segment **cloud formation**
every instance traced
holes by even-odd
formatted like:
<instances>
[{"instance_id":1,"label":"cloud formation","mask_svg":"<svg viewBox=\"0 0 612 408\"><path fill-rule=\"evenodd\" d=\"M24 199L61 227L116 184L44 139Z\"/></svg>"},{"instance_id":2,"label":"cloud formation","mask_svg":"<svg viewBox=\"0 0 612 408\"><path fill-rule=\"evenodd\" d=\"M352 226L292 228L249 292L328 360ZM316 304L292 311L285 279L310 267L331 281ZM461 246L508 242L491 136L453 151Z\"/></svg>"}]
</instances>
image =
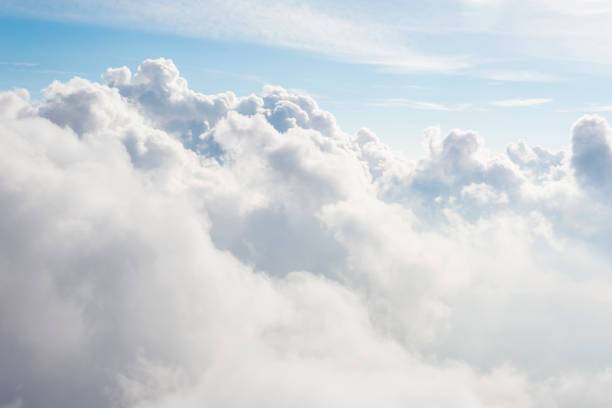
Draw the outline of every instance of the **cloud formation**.
<instances>
[{"instance_id":1,"label":"cloud formation","mask_svg":"<svg viewBox=\"0 0 612 408\"><path fill-rule=\"evenodd\" d=\"M494 106L504 108L518 108L531 107L543 105L552 102L552 99L548 98L532 98L528 99L513 99L501 100L490 103Z\"/></svg>"},{"instance_id":2,"label":"cloud formation","mask_svg":"<svg viewBox=\"0 0 612 408\"><path fill-rule=\"evenodd\" d=\"M502 154L489 151L478 132L457 129L444 136L435 128L426 130L428 156L413 162L386 146L375 133L365 128L350 136L310 97L267 86L261 95L204 95L191 89L170 59L145 60L134 72L125 67L106 70L101 84L78 78L49 85L41 102L33 102L25 90L0 93L0 345L0 407L283 407L375 406L532 407L610 406L612 319L612 261L607 244L612 236L610 199L612 166L609 125L599 116L586 116L574 124L570 148L557 152L519 142Z\"/></svg>"},{"instance_id":3,"label":"cloud formation","mask_svg":"<svg viewBox=\"0 0 612 408\"><path fill-rule=\"evenodd\" d=\"M445 111L449 112L458 111L462 111L469 108L470 104L453 105L444 103L424 101L418 101L401 98L393 98L381 100L371 103L371 106L384 107L403 107L411 109L422 110Z\"/></svg>"},{"instance_id":4,"label":"cloud formation","mask_svg":"<svg viewBox=\"0 0 612 408\"><path fill-rule=\"evenodd\" d=\"M5 0L0 6L0 11L5 13L70 21L85 22L174 33L183 35L217 39L245 41L252 43L311 52L347 62L365 64L411 72L444 72L460 70L471 65L470 57L449 52L437 52L416 48L406 40L405 33L380 21L374 21L368 17L368 10L363 10L357 15L346 14L346 6L353 6L352 10L358 10L357 4L346 4L338 9L335 5L319 1L302 2L271 0L266 1L258 0L185 0L178 4L162 0L118 0L111 2L92 0L77 2L70 0L60 0L51 5L37 0Z\"/></svg>"},{"instance_id":5,"label":"cloud formation","mask_svg":"<svg viewBox=\"0 0 612 408\"><path fill-rule=\"evenodd\" d=\"M555 82L587 72L603 78L607 76L605 67L611 63L607 40L612 35L609 20L612 9L608 0L500 0L439 0L435 3L424 0L373 2L340 0L332 2L319 0L296 1L264 0L183 0L178 3L165 0L81 0L56 0L52 2L37 0L4 0L0 5L0 14L60 21L85 22L110 26L233 41L304 51L351 63L370 64L388 72L403 73L410 72L463 73L499 81L540 82Z\"/></svg>"}]
</instances>

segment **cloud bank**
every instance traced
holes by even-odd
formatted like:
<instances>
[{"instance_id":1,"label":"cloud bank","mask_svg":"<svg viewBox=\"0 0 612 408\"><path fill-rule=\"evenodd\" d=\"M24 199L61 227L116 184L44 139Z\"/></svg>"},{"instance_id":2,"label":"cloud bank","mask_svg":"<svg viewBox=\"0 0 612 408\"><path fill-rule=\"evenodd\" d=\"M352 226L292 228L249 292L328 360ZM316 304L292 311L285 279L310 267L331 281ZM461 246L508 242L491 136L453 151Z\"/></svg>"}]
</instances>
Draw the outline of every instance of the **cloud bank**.
<instances>
[{"instance_id":1,"label":"cloud bank","mask_svg":"<svg viewBox=\"0 0 612 408\"><path fill-rule=\"evenodd\" d=\"M133 72L126 67L107 69L100 84L79 78L50 84L41 102L32 101L25 90L0 93L0 349L0 407L319 407L342 406L365 407L602 407L611 405L612 367L612 260L610 255L612 171L611 129L604 119L587 115L574 123L569 148L557 152L519 142L502 153L488 151L479 133L457 129L444 136L435 127L426 131L428 151L420 161L410 161L388 147L368 128L350 136L310 97L269 86L259 95L206 95L193 91L169 59L146 60Z\"/></svg>"}]
</instances>

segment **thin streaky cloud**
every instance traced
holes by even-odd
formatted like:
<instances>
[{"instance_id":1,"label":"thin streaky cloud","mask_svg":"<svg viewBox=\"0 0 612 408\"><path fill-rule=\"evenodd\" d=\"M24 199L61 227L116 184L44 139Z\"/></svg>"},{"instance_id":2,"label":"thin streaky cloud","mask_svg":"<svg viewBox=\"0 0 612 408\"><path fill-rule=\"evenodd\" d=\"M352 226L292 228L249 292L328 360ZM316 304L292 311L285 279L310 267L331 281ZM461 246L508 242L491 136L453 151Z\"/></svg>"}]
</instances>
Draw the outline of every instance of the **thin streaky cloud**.
<instances>
[{"instance_id":1,"label":"thin streaky cloud","mask_svg":"<svg viewBox=\"0 0 612 408\"><path fill-rule=\"evenodd\" d=\"M482 74L482 77L486 79L505 82L540 82L545 83L556 82L560 82L565 79L556 75L533 71L493 71Z\"/></svg>"},{"instance_id":2,"label":"thin streaky cloud","mask_svg":"<svg viewBox=\"0 0 612 408\"><path fill-rule=\"evenodd\" d=\"M0 66L19 67L35 67L40 65L38 63L24 62L19 61L15 62L0 61Z\"/></svg>"},{"instance_id":3,"label":"thin streaky cloud","mask_svg":"<svg viewBox=\"0 0 612 408\"><path fill-rule=\"evenodd\" d=\"M256 75L247 74L238 72L232 72L223 70L207 68L202 68L202 71L208 73L215 75L223 76L231 78L234 78L246 81L253 82L263 85L267 84L270 82Z\"/></svg>"},{"instance_id":4,"label":"thin streaky cloud","mask_svg":"<svg viewBox=\"0 0 612 408\"><path fill-rule=\"evenodd\" d=\"M552 99L548 98L531 98L529 99L512 99L500 100L492 102L491 105L498 107L505 108L516 108L529 107L540 106L552 102Z\"/></svg>"},{"instance_id":5,"label":"thin streaky cloud","mask_svg":"<svg viewBox=\"0 0 612 408\"><path fill-rule=\"evenodd\" d=\"M186 0L176 4L164 0L136 1L117 0L111 3L99 0L93 0L76 5L72 0L60 0L51 5L34 0L7 0L0 7L0 12L66 21L74 21L159 31L204 38L236 40L276 47L294 49L323 55L345 62L373 65L383 68L389 67L402 72L450 72L464 69L472 65L469 57L445 52L425 51L407 45L405 32L389 25L359 18L350 18L317 6L316 2L297 4L278 1L246 0L223 1L215 0Z\"/></svg>"},{"instance_id":6,"label":"thin streaky cloud","mask_svg":"<svg viewBox=\"0 0 612 408\"><path fill-rule=\"evenodd\" d=\"M574 108L568 108L556 110L556 112L563 113L575 113L584 112L593 113L612 112L612 103L607 105L597 105L584 107Z\"/></svg>"},{"instance_id":7,"label":"thin streaky cloud","mask_svg":"<svg viewBox=\"0 0 612 408\"><path fill-rule=\"evenodd\" d=\"M30 73L42 75L58 75L81 76L87 76L88 74L87 72L77 71L73 71L53 69L27 69L27 72ZM16 68L11 68L11 70L19 71L22 69Z\"/></svg>"},{"instance_id":8,"label":"thin streaky cloud","mask_svg":"<svg viewBox=\"0 0 612 408\"><path fill-rule=\"evenodd\" d=\"M22 62L0 62L0 67L4 67L4 69L11 71L24 71L30 73L37 74L60 75L70 75L83 76L88 74L82 71L78 71L55 69L49 69L42 67L40 63Z\"/></svg>"},{"instance_id":9,"label":"thin streaky cloud","mask_svg":"<svg viewBox=\"0 0 612 408\"><path fill-rule=\"evenodd\" d=\"M612 104L608 104L610 105L603 105L590 108L585 109L589 111L600 112L612 112Z\"/></svg>"},{"instance_id":10,"label":"thin streaky cloud","mask_svg":"<svg viewBox=\"0 0 612 408\"><path fill-rule=\"evenodd\" d=\"M368 104L371 106L378 107L400 107L421 110L448 111L446 112L457 111L464 111L472 106L469 104L451 104L428 101L422 101L399 98L392 98L375 101Z\"/></svg>"},{"instance_id":11,"label":"thin streaky cloud","mask_svg":"<svg viewBox=\"0 0 612 408\"><path fill-rule=\"evenodd\" d=\"M580 72L580 67L570 61L584 61L590 72L597 72L596 65L612 63L606 40L612 33L607 17L611 9L608 1L584 1L577 8L575 2L543 0L440 0L432 13L432 6L423 0L399 2L391 7L384 4L374 6L366 2L308 0L304 1L256 0L185 0L178 2L163 0L117 0L110 2L100 0L43 2L39 0L4 0L0 5L0 14L66 21L72 21L214 39L237 41L314 53L344 62L374 65L389 73L433 72L442 73L468 72L477 76L485 68L491 71L488 76L501 81L528 82L553 82L562 80L558 72ZM499 63L499 59L516 59L531 62L554 60L556 64L541 68L552 72L533 72L529 69L515 71ZM483 52L480 42L495 44L493 52Z\"/></svg>"}]
</instances>

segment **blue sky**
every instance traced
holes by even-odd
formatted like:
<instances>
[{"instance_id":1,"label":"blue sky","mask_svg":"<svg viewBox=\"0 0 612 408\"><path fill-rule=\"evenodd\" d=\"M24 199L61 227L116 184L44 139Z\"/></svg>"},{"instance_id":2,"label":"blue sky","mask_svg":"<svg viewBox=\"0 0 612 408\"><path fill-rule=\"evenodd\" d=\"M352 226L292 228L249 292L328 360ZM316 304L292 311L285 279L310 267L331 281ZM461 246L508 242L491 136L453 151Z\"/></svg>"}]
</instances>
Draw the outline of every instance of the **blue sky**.
<instances>
[{"instance_id":1,"label":"blue sky","mask_svg":"<svg viewBox=\"0 0 612 408\"><path fill-rule=\"evenodd\" d=\"M7 0L0 8L0 89L27 88L35 99L53 79L66 80L75 75L97 80L106 67L126 65L133 68L144 59L162 56L173 59L192 88L209 94L229 90L239 94L258 93L266 82L304 91L314 96L323 108L333 112L342 128L351 133L364 126L373 129L386 143L420 157L424 128L439 125L444 132L456 127L479 130L489 146L499 149L520 139L557 149L568 143L571 124L584 113L595 112L610 118L612 85L609 74L610 58L604 50L611 31L605 21L610 12L604 1L590 0L574 11L569 1L514 2L511 8L501 0L451 0L435 2L332 2L270 2L164 1L102 2L94 0L79 2L64 0L53 2ZM291 7L291 18L285 13Z\"/></svg>"}]
</instances>

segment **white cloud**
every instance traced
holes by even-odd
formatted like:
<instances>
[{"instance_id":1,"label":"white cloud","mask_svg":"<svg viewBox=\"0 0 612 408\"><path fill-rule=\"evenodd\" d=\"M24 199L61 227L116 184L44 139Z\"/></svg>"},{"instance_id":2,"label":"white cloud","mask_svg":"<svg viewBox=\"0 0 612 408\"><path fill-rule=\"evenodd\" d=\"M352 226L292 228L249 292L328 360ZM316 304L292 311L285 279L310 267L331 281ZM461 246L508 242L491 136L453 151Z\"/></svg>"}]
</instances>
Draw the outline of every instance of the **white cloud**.
<instances>
[{"instance_id":1,"label":"white cloud","mask_svg":"<svg viewBox=\"0 0 612 408\"><path fill-rule=\"evenodd\" d=\"M610 179L610 128L602 117L584 117L574 125L571 149L559 153L521 143L509 147L506 155L489 151L478 133L455 129L444 137L429 129L429 155L414 163L389 148L369 129L350 136L311 97L268 86L261 95L205 95L192 91L170 59L146 60L133 73L128 67L106 70L103 85L80 79L50 84L41 102L33 102L25 91L0 93L0 362L0 406L49 407L232 407L427 406L596 407L610 405L612 286Z\"/></svg>"},{"instance_id":2,"label":"white cloud","mask_svg":"<svg viewBox=\"0 0 612 408\"><path fill-rule=\"evenodd\" d=\"M4 61L0 63L1 66L18 67L22 67L29 68L38 66L40 64L35 63L25 62L8 62Z\"/></svg>"},{"instance_id":3,"label":"white cloud","mask_svg":"<svg viewBox=\"0 0 612 408\"><path fill-rule=\"evenodd\" d=\"M612 105L591 105L587 107L575 108L558 109L557 112L568 113L568 112L579 113L603 113L612 111Z\"/></svg>"},{"instance_id":4,"label":"white cloud","mask_svg":"<svg viewBox=\"0 0 612 408\"><path fill-rule=\"evenodd\" d=\"M604 193L610 193L608 189L612 188L612 141L610 136L612 133L607 123L603 118L596 116L585 116L574 125L572 144L573 155L572 158L572 163L575 169L577 178L583 184L596 190L604 189Z\"/></svg>"},{"instance_id":5,"label":"white cloud","mask_svg":"<svg viewBox=\"0 0 612 408\"><path fill-rule=\"evenodd\" d=\"M72 0L62 0L51 5L37 0L17 1L9 0L0 5L0 10L31 16L75 21L100 23L117 26L169 32L198 37L235 40L318 53L344 61L367 64L399 70L403 72L422 71L446 72L460 70L472 64L468 56L422 50L409 46L403 32L382 22L376 22L364 17L350 16L342 10L338 12L315 2L252 1L242 0L222 1L218 0L170 2L163 0L122 0L111 2L92 0L77 3Z\"/></svg>"},{"instance_id":6,"label":"white cloud","mask_svg":"<svg viewBox=\"0 0 612 408\"><path fill-rule=\"evenodd\" d=\"M554 75L539 72L529 71L507 71L494 71L483 74L482 77L496 81L519 82L558 82L564 80L561 77Z\"/></svg>"},{"instance_id":7,"label":"white cloud","mask_svg":"<svg viewBox=\"0 0 612 408\"><path fill-rule=\"evenodd\" d=\"M495 101L490 104L497 107L508 108L518 108L538 106L546 104L552 102L552 99L546 98L532 98L528 99L511 99Z\"/></svg>"},{"instance_id":8,"label":"white cloud","mask_svg":"<svg viewBox=\"0 0 612 408\"><path fill-rule=\"evenodd\" d=\"M580 110L580 111L587 112L612 112L612 105L597 105L595 106L591 106L587 108L581 109Z\"/></svg>"},{"instance_id":9,"label":"white cloud","mask_svg":"<svg viewBox=\"0 0 612 408\"><path fill-rule=\"evenodd\" d=\"M608 20L610 9L609 0L582 1L522 0L441 0L434 5L424 0L378 5L368 2L350 2L346 1L324 2L319 0L297 1L187 0L178 3L165 0L124 0L109 2L98 0L61 0L50 3L37 0L4 0L0 6L4 14L68 21L90 22L133 29L153 30L214 39L234 40L311 52L347 62L372 64L387 72L456 72L503 81L538 82L555 82L584 72L608 77L607 66L612 62L606 41L612 34Z\"/></svg>"},{"instance_id":10,"label":"white cloud","mask_svg":"<svg viewBox=\"0 0 612 408\"><path fill-rule=\"evenodd\" d=\"M612 104L610 105L604 105L596 106L588 108L585 108L584 111L595 112L612 112Z\"/></svg>"},{"instance_id":11,"label":"white cloud","mask_svg":"<svg viewBox=\"0 0 612 408\"><path fill-rule=\"evenodd\" d=\"M137 29L152 30L199 37L240 41L312 52L347 62L372 64L390 72L459 72L501 81L552 82L584 72L607 76L606 66L612 62L606 41L612 34L608 21L611 8L608 0L583 1L578 4L571 0L441 0L435 4L422 0L377 5L370 2L341 0L333 2L314 0L303 1L185 0L178 3L166 0L119 0L111 2L99 0L59 0L51 3L38 0L4 0L0 6L0 11L6 14L66 21L88 22Z\"/></svg>"},{"instance_id":12,"label":"white cloud","mask_svg":"<svg viewBox=\"0 0 612 408\"><path fill-rule=\"evenodd\" d=\"M401 98L392 98L381 100L370 103L371 106L384 107L403 107L412 109L423 110L446 111L461 111L469 108L470 104L463 104L455 105L443 103L426 101L418 101Z\"/></svg>"},{"instance_id":13,"label":"white cloud","mask_svg":"<svg viewBox=\"0 0 612 408\"><path fill-rule=\"evenodd\" d=\"M578 2L571 0L500 0L493 3L494 7L478 2L470 2L465 5L464 13L468 16L463 22L479 25L476 31L483 33L489 32L496 35L502 40L496 43L504 52L500 57L500 61L507 61L508 54L526 61L541 61L552 69L562 67L561 72L589 72L607 76L603 70L598 71L597 65L602 64L605 68L612 60L606 50L607 39L612 33L609 23L609 14L612 10L608 0L591 0ZM463 28L470 32L470 25Z\"/></svg>"}]
</instances>

